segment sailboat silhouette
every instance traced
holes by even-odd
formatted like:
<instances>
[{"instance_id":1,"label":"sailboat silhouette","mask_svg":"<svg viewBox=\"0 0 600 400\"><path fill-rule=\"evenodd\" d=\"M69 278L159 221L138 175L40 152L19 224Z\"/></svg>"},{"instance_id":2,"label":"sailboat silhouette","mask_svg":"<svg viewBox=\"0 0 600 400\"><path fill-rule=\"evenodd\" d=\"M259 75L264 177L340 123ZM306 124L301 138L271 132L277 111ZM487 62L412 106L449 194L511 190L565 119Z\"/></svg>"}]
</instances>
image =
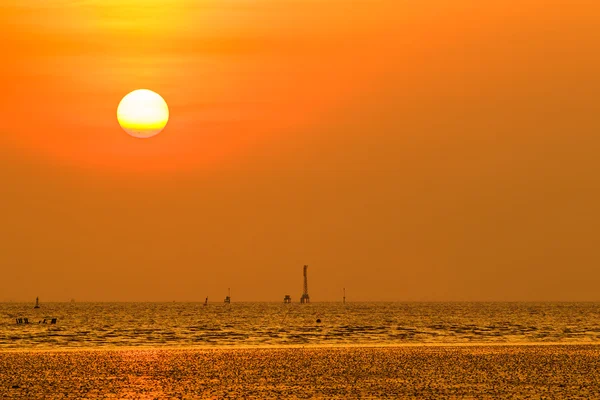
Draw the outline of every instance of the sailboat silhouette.
<instances>
[{"instance_id":1,"label":"sailboat silhouette","mask_svg":"<svg viewBox=\"0 0 600 400\"><path fill-rule=\"evenodd\" d=\"M36 309L40 308L39 301L39 297L36 297L36 303L34 307L34 309Z\"/></svg>"}]
</instances>

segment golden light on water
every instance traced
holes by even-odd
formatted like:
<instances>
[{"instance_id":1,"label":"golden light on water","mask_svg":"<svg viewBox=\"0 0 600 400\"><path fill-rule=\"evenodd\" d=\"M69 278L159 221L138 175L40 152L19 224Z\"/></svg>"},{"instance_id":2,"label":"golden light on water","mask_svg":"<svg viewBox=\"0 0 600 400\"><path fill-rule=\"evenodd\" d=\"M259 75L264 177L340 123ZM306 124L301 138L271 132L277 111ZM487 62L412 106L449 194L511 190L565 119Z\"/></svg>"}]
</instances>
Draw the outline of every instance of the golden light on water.
<instances>
[{"instance_id":1,"label":"golden light on water","mask_svg":"<svg viewBox=\"0 0 600 400\"><path fill-rule=\"evenodd\" d=\"M154 136L161 132L167 124L169 117L169 110L166 102L159 94L147 89L138 89L127 94L120 102L117 109L117 118L120 125L129 135L138 138L149 138Z\"/></svg>"}]
</instances>

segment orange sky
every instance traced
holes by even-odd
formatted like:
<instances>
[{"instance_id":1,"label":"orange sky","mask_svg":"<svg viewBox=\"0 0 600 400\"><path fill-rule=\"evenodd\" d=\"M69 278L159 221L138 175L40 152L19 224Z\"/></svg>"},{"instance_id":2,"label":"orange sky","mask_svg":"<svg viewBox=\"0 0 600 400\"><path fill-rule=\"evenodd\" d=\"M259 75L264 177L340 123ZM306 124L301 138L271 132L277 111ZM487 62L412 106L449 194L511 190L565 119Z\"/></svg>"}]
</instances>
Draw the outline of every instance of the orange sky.
<instances>
[{"instance_id":1,"label":"orange sky","mask_svg":"<svg viewBox=\"0 0 600 400\"><path fill-rule=\"evenodd\" d=\"M10 0L0 3L0 167L2 206L0 300L30 300L36 296L51 300L155 301L221 299L231 286L234 300L280 300L285 293L300 298L302 265L309 264L311 299L337 300L345 286L350 300L600 300L600 251L597 242L600 217L600 8L598 1L348 0L170 0ZM132 139L117 125L116 108L123 95L140 87L159 92L169 104L171 119L162 134L147 140Z\"/></svg>"}]
</instances>

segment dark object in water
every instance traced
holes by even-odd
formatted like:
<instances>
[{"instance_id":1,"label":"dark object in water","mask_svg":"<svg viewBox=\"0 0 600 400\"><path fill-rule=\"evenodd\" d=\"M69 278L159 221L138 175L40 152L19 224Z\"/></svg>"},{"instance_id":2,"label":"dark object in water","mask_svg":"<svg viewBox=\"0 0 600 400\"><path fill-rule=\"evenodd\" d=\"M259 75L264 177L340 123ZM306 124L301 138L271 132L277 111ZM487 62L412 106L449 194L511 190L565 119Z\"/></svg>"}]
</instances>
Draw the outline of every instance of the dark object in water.
<instances>
[{"instance_id":1,"label":"dark object in water","mask_svg":"<svg viewBox=\"0 0 600 400\"><path fill-rule=\"evenodd\" d=\"M21 387L18 385L14 385L10 388L14 389L18 389Z\"/></svg>"},{"instance_id":2,"label":"dark object in water","mask_svg":"<svg viewBox=\"0 0 600 400\"><path fill-rule=\"evenodd\" d=\"M49 320L49 323L52 324L56 324L57 322L57 318L53 318ZM38 324L44 324L48 323L48 319L44 318L43 320L38 322Z\"/></svg>"},{"instance_id":3,"label":"dark object in water","mask_svg":"<svg viewBox=\"0 0 600 400\"><path fill-rule=\"evenodd\" d=\"M34 307L34 309L38 309L40 308L39 303L39 297L36 297L36 303Z\"/></svg>"},{"instance_id":4,"label":"dark object in water","mask_svg":"<svg viewBox=\"0 0 600 400\"><path fill-rule=\"evenodd\" d=\"M321 319L318 318L316 321L316 323L321 323Z\"/></svg>"}]
</instances>

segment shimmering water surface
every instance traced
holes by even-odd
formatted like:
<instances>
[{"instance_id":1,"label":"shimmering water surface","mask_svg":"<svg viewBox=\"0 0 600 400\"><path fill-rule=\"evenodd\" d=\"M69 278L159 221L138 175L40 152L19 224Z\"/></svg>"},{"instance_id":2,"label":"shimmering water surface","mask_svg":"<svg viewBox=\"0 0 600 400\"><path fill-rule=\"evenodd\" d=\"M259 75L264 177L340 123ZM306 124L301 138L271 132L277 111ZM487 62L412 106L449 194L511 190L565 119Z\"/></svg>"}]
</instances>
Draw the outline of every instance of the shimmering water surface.
<instances>
[{"instance_id":1,"label":"shimmering water surface","mask_svg":"<svg viewBox=\"0 0 600 400\"><path fill-rule=\"evenodd\" d=\"M549 342L572 343L600 343L600 303L347 303L314 303L309 305L268 303L254 303L210 304L206 306L200 303L46 303L39 309L33 309L32 304L16 303L0 303L0 349L51 349L117 347L228 347L263 346L392 345L434 343L537 343ZM55 325L39 323L44 319L57 318L59 322ZM16 318L28 318L31 324L16 324Z\"/></svg>"}]
</instances>

